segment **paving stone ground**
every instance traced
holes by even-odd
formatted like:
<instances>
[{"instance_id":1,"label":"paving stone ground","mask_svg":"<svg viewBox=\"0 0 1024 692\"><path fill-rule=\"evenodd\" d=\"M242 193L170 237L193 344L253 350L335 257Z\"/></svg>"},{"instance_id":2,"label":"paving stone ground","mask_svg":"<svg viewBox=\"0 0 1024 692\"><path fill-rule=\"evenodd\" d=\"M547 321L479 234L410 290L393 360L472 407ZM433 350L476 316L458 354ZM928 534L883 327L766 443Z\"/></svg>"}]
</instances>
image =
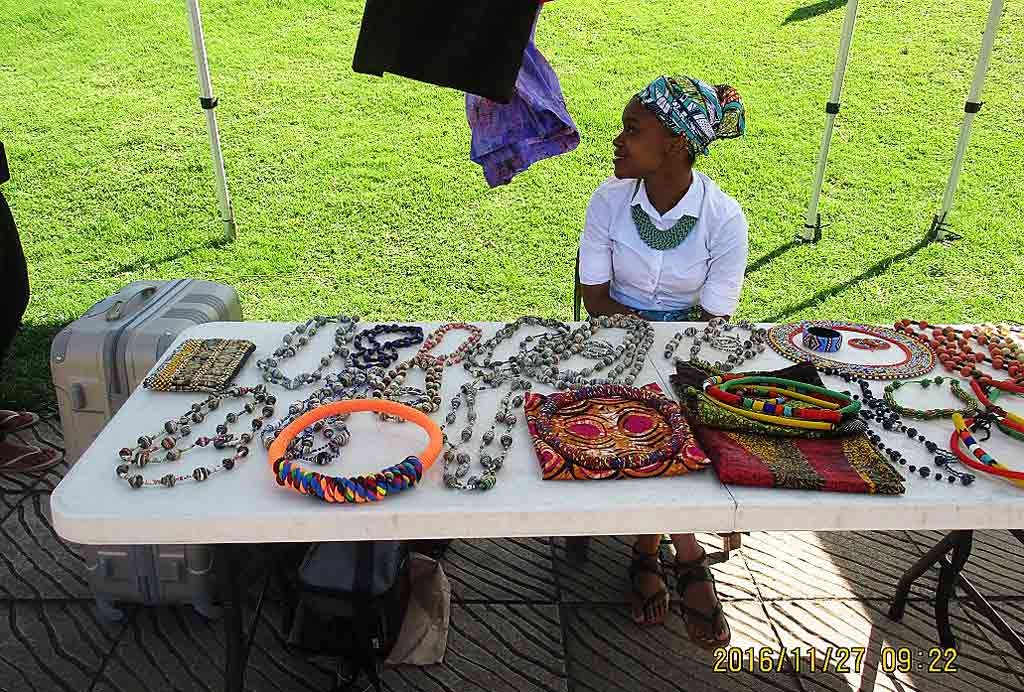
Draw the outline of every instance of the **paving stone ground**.
<instances>
[{"instance_id":1,"label":"paving stone ground","mask_svg":"<svg viewBox=\"0 0 1024 692\"><path fill-rule=\"evenodd\" d=\"M630 543L618 537L594 538L586 565L570 563L562 538L455 541L443 563L454 593L447 660L436 667L386 669L383 682L388 691L595 692L777 690L809 692L1018 691L1024 689L1024 662L968 600L958 597L952 608L953 627L960 645L955 672L927 673L928 649L938 646L930 598L937 574L928 574L914 587L903 623L887 618L888 601L899 575L939 538L937 533L895 531L835 533L752 533L728 563L714 568L737 652L717 659L690 644L677 611L662 627L642 629L630 621L626 577ZM49 495L68 467L62 464L41 477L0 477L0 692L100 692L221 690L224 633L219 622L207 620L188 607L125 607L125 620L111 623L99 617L90 598L81 551L57 538L50 521ZM248 690L275 692L330 690L333 671L330 661L306 659L287 653L280 627L282 605L271 597L255 638L246 680ZM1006 532L978 531L967 576L1018 631L1024 631L1024 547ZM52 417L20 435L25 441L62 448L60 425ZM913 671L891 671L892 656L902 647L914 655ZM845 668L835 653L856 646ZM824 657L831 650L833 659L824 671ZM714 547L716 536L701 537Z\"/></svg>"}]
</instances>

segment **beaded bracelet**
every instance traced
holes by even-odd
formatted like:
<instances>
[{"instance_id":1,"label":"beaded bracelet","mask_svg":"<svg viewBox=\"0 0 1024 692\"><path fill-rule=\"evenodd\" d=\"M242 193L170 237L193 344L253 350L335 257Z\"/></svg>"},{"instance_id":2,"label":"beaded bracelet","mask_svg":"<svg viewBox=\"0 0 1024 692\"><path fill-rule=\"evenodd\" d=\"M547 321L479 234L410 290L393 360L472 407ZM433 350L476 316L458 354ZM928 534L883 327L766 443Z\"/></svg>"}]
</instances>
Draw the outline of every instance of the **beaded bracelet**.
<instances>
[{"instance_id":1,"label":"beaded bracelet","mask_svg":"<svg viewBox=\"0 0 1024 692\"><path fill-rule=\"evenodd\" d=\"M1014 471L1002 465L984 450L973 436L969 428L973 423L974 419L964 419L958 412L952 416L955 429L950 440L950 448L964 465L986 473L1004 478L1019 486L1024 487L1024 472ZM961 443L968 448L970 454L964 453L961 448Z\"/></svg>"},{"instance_id":2,"label":"beaded bracelet","mask_svg":"<svg viewBox=\"0 0 1024 692\"><path fill-rule=\"evenodd\" d=\"M641 468L673 458L682 450L687 441L688 430L679 404L653 391L621 385L592 385L553 394L547 397L538 411L536 422L537 435L561 456L584 468L598 470ZM613 457L584 452L565 446L554 433L551 420L558 410L584 400L610 397L628 399L655 410L663 416L672 433L668 443L648 454L628 453Z\"/></svg>"},{"instance_id":3,"label":"beaded bracelet","mask_svg":"<svg viewBox=\"0 0 1024 692\"><path fill-rule=\"evenodd\" d=\"M921 420L929 420L939 418L947 418L958 412L964 416L972 417L980 411L978 403L967 391L963 389L957 379L938 376L934 378L928 378L906 382L894 381L884 388L883 398L888 406L901 415ZM966 405L963 409L928 409L920 410L902 406L895 401L895 392L905 384L917 383L926 388L933 384L940 385L949 380L952 393Z\"/></svg>"},{"instance_id":4,"label":"beaded bracelet","mask_svg":"<svg viewBox=\"0 0 1024 692\"><path fill-rule=\"evenodd\" d=\"M833 353L839 351L841 347L843 339L841 332L827 327L817 326L805 323L802 327L802 342L805 347L816 352L827 353Z\"/></svg>"},{"instance_id":5,"label":"beaded bracelet","mask_svg":"<svg viewBox=\"0 0 1024 692\"><path fill-rule=\"evenodd\" d=\"M442 445L441 429L424 413L399 403L380 399L339 401L319 407L299 417L282 430L269 449L269 456L277 484L287 486L300 493L331 503L350 503L359 504L378 501L414 486L421 480L423 474L436 460ZM303 469L286 456L289 442L304 429L321 419L362 411L385 413L414 423L423 428L429 437L429 444L418 457L411 455L399 463L368 476L334 477Z\"/></svg>"}]
</instances>

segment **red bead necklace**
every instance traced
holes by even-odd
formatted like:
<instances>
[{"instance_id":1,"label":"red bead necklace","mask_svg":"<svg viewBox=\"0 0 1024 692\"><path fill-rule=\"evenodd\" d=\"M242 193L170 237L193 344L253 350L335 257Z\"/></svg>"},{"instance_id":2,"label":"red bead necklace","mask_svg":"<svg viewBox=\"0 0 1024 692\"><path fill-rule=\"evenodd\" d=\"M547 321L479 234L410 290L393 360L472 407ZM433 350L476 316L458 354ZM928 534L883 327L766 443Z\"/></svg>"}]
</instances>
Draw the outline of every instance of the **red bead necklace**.
<instances>
[{"instance_id":1,"label":"red bead necklace","mask_svg":"<svg viewBox=\"0 0 1024 692\"><path fill-rule=\"evenodd\" d=\"M1024 349L1012 338L1010 329L1005 325L980 325L975 328L960 330L949 326L943 327L934 326L925 321L916 322L905 319L894 324L896 330L925 342L935 351L940 362L948 371L977 380L984 385L993 385L1014 393L1024 392ZM978 368L980 363L988 363L993 369L1006 371L1010 379L1000 382Z\"/></svg>"}]
</instances>

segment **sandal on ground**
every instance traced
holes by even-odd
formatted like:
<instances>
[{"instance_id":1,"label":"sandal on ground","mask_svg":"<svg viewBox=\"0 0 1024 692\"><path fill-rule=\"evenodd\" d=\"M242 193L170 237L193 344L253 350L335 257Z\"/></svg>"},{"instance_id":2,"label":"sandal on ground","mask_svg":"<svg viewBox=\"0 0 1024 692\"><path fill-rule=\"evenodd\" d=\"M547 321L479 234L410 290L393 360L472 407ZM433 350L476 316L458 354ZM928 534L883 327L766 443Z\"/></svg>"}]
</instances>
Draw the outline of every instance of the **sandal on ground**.
<instances>
[{"instance_id":1,"label":"sandal on ground","mask_svg":"<svg viewBox=\"0 0 1024 692\"><path fill-rule=\"evenodd\" d=\"M44 471L58 464L64 458L58 450L40 448L33 445L25 445L8 442L0 442L0 473L34 473Z\"/></svg>"},{"instance_id":2,"label":"sandal on ground","mask_svg":"<svg viewBox=\"0 0 1024 692\"><path fill-rule=\"evenodd\" d=\"M731 631L715 586L715 578L708 565L706 552L699 559L691 561L676 560L675 566L677 589L681 599L681 610L690 640L702 648L711 651L728 646L731 640ZM716 604L709 614L687 605L686 594L689 585L702 582L711 582ZM697 631L697 624L703 625L704 637L698 637ZM720 633L724 636L720 639L715 636Z\"/></svg>"},{"instance_id":3,"label":"sandal on ground","mask_svg":"<svg viewBox=\"0 0 1024 692\"><path fill-rule=\"evenodd\" d=\"M5 410L0 410L0 433L11 433L30 428L37 424L41 420L36 413Z\"/></svg>"},{"instance_id":4,"label":"sandal on ground","mask_svg":"<svg viewBox=\"0 0 1024 692\"><path fill-rule=\"evenodd\" d=\"M634 543L632 560L629 569L629 574L632 592L632 616L635 623L644 626L649 626L663 623L670 606L670 596L660 558L660 549L652 553L641 552ZM648 594L641 590L638 577L642 574L648 574L657 576L661 583L661 588L654 593Z\"/></svg>"}]
</instances>

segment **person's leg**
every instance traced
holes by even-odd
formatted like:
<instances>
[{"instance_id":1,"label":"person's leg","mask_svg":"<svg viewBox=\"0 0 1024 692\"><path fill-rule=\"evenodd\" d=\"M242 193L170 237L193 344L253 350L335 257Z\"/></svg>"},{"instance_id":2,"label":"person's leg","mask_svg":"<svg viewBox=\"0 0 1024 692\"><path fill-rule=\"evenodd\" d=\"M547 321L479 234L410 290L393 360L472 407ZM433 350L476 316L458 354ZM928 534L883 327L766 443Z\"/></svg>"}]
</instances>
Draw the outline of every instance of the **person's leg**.
<instances>
[{"instance_id":1,"label":"person's leg","mask_svg":"<svg viewBox=\"0 0 1024 692\"><path fill-rule=\"evenodd\" d=\"M633 619L637 624L650 625L662 623L668 611L670 600L668 589L660 559L660 547L661 535L637 536L633 546L633 553L629 573L632 591L631 607Z\"/></svg>"},{"instance_id":2,"label":"person's leg","mask_svg":"<svg viewBox=\"0 0 1024 692\"><path fill-rule=\"evenodd\" d=\"M18 330L29 300L29 286L26 262L12 213L2 192L0 192L0 369L9 346ZM5 438L5 434L30 427L38 421L38 416L28 413L4 410L0 410L0 472L17 473L45 470L60 461L60 454L55 450L21 444L17 440Z\"/></svg>"},{"instance_id":3,"label":"person's leg","mask_svg":"<svg viewBox=\"0 0 1024 692\"><path fill-rule=\"evenodd\" d=\"M29 286L26 262L13 215L2 192L0 192L0 364L2 364L6 352L18 329L29 301Z\"/></svg>"},{"instance_id":4,"label":"person's leg","mask_svg":"<svg viewBox=\"0 0 1024 692\"><path fill-rule=\"evenodd\" d=\"M677 582L688 632L691 640L706 648L715 648L727 645L731 637L731 633L715 588L713 576L709 568L705 565L706 554L693 534L673 534L671 537L676 550L676 566Z\"/></svg>"}]
</instances>

